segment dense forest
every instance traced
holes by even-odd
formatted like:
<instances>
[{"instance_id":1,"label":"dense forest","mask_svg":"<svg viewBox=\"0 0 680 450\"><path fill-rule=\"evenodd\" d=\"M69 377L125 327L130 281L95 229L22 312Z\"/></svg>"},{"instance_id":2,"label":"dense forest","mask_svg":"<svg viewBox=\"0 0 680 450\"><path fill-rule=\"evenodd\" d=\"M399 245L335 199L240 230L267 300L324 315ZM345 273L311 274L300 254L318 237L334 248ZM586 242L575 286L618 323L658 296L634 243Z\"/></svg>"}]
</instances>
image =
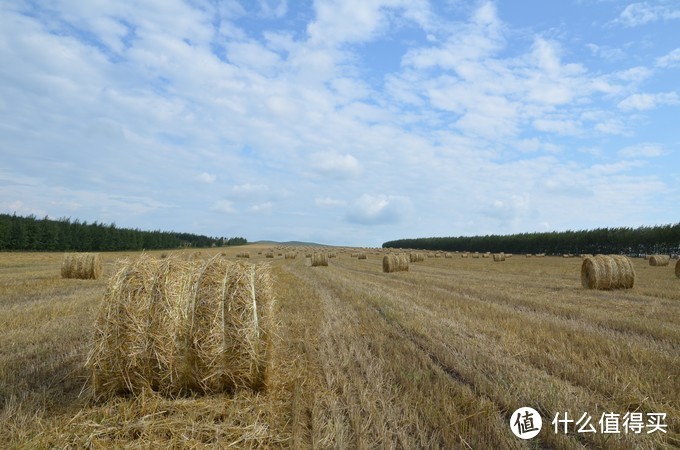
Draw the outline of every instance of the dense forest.
<instances>
[{"instance_id":1,"label":"dense forest","mask_svg":"<svg viewBox=\"0 0 680 450\"><path fill-rule=\"evenodd\" d=\"M591 230L575 231L530 233L503 235L416 238L390 241L383 244L383 248L407 248L428 250L488 252L565 254L578 254L587 253L639 255L648 254L680 254L680 223L673 225L669 225L633 228L600 228Z\"/></svg>"},{"instance_id":2,"label":"dense forest","mask_svg":"<svg viewBox=\"0 0 680 450\"><path fill-rule=\"evenodd\" d=\"M94 222L89 224L85 221L81 222L77 219L64 218L56 220L47 218L38 219L34 216L22 217L14 215L0 214L0 251L117 251L163 249L170 249L184 247L193 247L202 248L206 247L239 245L246 244L248 240L240 237L228 238L219 238L193 234L162 231L142 231L138 229L117 228L115 224L106 224Z\"/></svg>"}]
</instances>

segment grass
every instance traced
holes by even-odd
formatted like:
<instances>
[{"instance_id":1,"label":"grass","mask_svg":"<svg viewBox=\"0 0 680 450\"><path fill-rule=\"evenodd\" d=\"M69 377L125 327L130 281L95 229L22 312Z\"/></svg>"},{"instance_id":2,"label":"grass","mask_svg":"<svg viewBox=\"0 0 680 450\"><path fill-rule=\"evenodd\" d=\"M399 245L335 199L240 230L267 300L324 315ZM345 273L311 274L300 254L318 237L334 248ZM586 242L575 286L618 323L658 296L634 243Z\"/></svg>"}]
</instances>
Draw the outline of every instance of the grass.
<instances>
[{"instance_id":1,"label":"grass","mask_svg":"<svg viewBox=\"0 0 680 450\"><path fill-rule=\"evenodd\" d=\"M0 448L157 447L161 446L266 448L675 448L680 446L680 281L669 267L650 267L645 260L633 260L637 276L634 290L592 291L580 287L580 258L512 258L499 265L483 258L429 258L401 273L382 273L382 257L371 254L362 262L340 251L327 268L311 268L309 258L268 260L251 245L251 262L273 265L280 335L275 340L269 390L265 393L248 392L169 399L147 392L135 398L120 397L98 404L81 392L87 375L82 368L89 348L96 312L114 261L122 254L102 254L105 272L101 280L60 280L61 254L3 254L0 260ZM602 412L666 412L667 434L555 434L550 423L556 412L577 417L588 411L596 427ZM514 409L529 405L543 414L543 429L533 441L521 441L511 433L508 422ZM243 248L225 250L233 258Z\"/></svg>"}]
</instances>

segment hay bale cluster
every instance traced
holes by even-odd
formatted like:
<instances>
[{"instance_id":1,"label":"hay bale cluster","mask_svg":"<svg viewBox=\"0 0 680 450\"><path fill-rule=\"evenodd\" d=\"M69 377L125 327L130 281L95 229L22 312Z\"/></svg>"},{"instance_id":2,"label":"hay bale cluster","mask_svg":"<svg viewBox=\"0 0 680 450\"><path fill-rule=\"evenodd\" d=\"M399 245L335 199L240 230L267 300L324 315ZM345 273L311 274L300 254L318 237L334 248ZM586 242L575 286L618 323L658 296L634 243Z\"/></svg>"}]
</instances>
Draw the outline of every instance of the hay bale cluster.
<instances>
[{"instance_id":1,"label":"hay bale cluster","mask_svg":"<svg viewBox=\"0 0 680 450\"><path fill-rule=\"evenodd\" d=\"M95 323L94 344L87 358L86 367L90 373L89 382L97 398L128 392L137 395L148 388L163 395L176 396L194 392L206 393L231 392L242 388L260 390L265 387L271 349L274 300L269 266L230 261L225 257L218 255L206 261L187 261L176 258L156 259L144 255L138 259L119 261L116 272L110 279Z\"/></svg>"},{"instance_id":2,"label":"hay bale cluster","mask_svg":"<svg viewBox=\"0 0 680 450\"><path fill-rule=\"evenodd\" d=\"M581 269L581 280L583 288L592 289L601 289L605 290L614 289L626 289L633 288L635 280L635 273L632 262L628 257L620 255L597 255L584 258Z\"/></svg>"},{"instance_id":3,"label":"hay bale cluster","mask_svg":"<svg viewBox=\"0 0 680 450\"><path fill-rule=\"evenodd\" d=\"M670 256L668 255L651 255L648 260L649 260L649 265L658 267L663 266L668 266L670 262Z\"/></svg>"},{"instance_id":4,"label":"hay bale cluster","mask_svg":"<svg viewBox=\"0 0 680 450\"><path fill-rule=\"evenodd\" d=\"M102 266L102 260L99 254L95 253L66 253L62 259L61 272L61 278L66 279L100 279L103 271Z\"/></svg>"},{"instance_id":5,"label":"hay bale cluster","mask_svg":"<svg viewBox=\"0 0 680 450\"><path fill-rule=\"evenodd\" d=\"M388 273L404 271L409 271L409 257L405 255L400 255L388 254L383 257L383 272Z\"/></svg>"}]
</instances>

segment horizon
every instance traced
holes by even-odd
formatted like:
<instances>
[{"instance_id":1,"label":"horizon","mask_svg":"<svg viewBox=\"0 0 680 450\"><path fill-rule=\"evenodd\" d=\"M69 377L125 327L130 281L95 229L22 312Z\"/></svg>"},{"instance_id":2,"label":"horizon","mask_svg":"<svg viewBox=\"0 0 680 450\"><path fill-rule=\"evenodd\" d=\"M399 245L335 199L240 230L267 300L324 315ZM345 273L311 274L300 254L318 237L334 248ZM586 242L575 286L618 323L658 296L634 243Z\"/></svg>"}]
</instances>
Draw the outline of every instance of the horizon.
<instances>
[{"instance_id":1,"label":"horizon","mask_svg":"<svg viewBox=\"0 0 680 450\"><path fill-rule=\"evenodd\" d=\"M0 3L0 128L0 211L10 214L59 217L146 230L170 230L208 236L241 236L253 241L300 241L334 246L378 247L389 241L422 237L481 236L675 224L680 194L677 118L680 112L680 6L672 1L575 0L552 5L534 0L455 2L389 0L305 3L271 0L220 3L169 1L156 5L106 0L96 4L60 2L45 7L22 1Z\"/></svg>"}]
</instances>

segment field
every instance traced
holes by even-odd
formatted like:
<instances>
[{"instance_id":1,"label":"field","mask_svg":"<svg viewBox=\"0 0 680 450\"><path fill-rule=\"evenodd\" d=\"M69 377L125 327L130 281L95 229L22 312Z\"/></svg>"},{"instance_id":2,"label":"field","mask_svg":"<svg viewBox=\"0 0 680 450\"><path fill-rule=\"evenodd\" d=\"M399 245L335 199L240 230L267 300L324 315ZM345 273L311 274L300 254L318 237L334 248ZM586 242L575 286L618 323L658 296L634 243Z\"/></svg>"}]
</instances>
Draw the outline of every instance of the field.
<instances>
[{"instance_id":1,"label":"field","mask_svg":"<svg viewBox=\"0 0 680 450\"><path fill-rule=\"evenodd\" d=\"M91 342L93 323L109 276L120 253L104 253L104 277L99 280L60 279L61 253L5 253L0 255L0 448L217 447L258 448L613 448L648 449L680 447L680 283L671 266L651 267L642 259L633 260L637 276L634 290L590 291L580 287L580 258L526 258L520 254L499 263L486 258L430 258L411 264L408 272L382 273L382 256L369 251L366 261L351 257L349 250L331 258L328 267L313 267L300 250L296 259L264 258L265 249L250 245L250 262L271 264L276 283L278 328L267 392L251 392L170 399L150 393L136 397L120 397L96 403L84 388L87 374L83 367ZM544 427L536 438L527 442L512 435L509 424L513 411L526 405L541 412ZM556 433L551 420L566 413L576 421L586 412L596 433L577 432L575 422ZM640 434L624 430L623 417L626 412L642 412L645 422ZM619 433L603 433L599 421L604 413L618 414ZM647 421L650 413L665 413L664 430L648 433ZM234 258L244 247L225 250ZM202 250L202 258L221 250Z\"/></svg>"}]
</instances>

